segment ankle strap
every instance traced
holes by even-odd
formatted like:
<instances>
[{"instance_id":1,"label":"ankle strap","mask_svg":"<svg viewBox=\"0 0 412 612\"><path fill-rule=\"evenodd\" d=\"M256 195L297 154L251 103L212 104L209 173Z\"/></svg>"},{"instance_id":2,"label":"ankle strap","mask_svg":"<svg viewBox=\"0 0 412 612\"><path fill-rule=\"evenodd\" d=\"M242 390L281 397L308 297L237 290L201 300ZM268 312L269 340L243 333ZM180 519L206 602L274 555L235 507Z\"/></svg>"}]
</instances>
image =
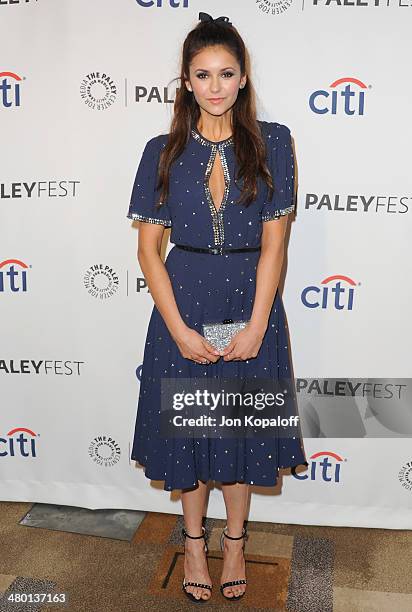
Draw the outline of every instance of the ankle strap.
<instances>
[{"instance_id":1,"label":"ankle strap","mask_svg":"<svg viewBox=\"0 0 412 612\"><path fill-rule=\"evenodd\" d=\"M198 536L192 536L187 533L185 529L186 528L182 528L182 533L184 537L188 537L192 539L198 539L205 538L206 534L206 531L204 526L202 526L202 534Z\"/></svg>"},{"instance_id":2,"label":"ankle strap","mask_svg":"<svg viewBox=\"0 0 412 612\"><path fill-rule=\"evenodd\" d=\"M227 526L226 525L223 529L223 535L227 538L233 540L239 540L243 538L247 537L247 531L243 526L242 531L242 535L238 537L229 536L226 532L227 528Z\"/></svg>"}]
</instances>

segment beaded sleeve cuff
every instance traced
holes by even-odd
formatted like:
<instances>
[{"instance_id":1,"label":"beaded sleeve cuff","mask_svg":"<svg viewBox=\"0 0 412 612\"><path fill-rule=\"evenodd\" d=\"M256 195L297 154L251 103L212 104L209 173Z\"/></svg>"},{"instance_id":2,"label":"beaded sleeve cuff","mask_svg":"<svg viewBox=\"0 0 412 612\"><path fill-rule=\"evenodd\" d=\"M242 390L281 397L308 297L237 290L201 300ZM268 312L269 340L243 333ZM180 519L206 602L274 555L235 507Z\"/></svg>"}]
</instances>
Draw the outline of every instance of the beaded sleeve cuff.
<instances>
[{"instance_id":1,"label":"beaded sleeve cuff","mask_svg":"<svg viewBox=\"0 0 412 612\"><path fill-rule=\"evenodd\" d=\"M276 220L280 218L281 216L286 215L294 211L295 205L292 205L284 209L278 210L272 213L267 212L267 213L262 215L261 219L264 223L264 221L268 221L276 219Z\"/></svg>"},{"instance_id":2,"label":"beaded sleeve cuff","mask_svg":"<svg viewBox=\"0 0 412 612\"><path fill-rule=\"evenodd\" d=\"M169 221L150 217L142 215L143 214L128 212L127 217L133 220L136 220L151 223L160 224L165 226L166 227L171 227L172 223Z\"/></svg>"}]
</instances>

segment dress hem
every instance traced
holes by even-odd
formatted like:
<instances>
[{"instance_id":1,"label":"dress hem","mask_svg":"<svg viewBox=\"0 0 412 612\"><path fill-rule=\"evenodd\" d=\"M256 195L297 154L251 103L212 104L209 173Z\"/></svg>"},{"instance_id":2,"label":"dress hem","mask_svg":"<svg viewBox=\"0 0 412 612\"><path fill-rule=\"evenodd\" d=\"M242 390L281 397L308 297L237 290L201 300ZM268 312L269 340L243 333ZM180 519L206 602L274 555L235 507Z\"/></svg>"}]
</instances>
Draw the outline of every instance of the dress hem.
<instances>
[{"instance_id":1,"label":"dress hem","mask_svg":"<svg viewBox=\"0 0 412 612\"><path fill-rule=\"evenodd\" d=\"M268 482L267 480L260 482L247 478L240 480L221 480L218 478L214 478L210 476L207 478L197 477L197 485L199 480L205 483L212 481L215 482L219 482L222 484L235 482L242 484L248 484L252 486L257 486L272 487L277 485L278 479L278 474L273 482ZM163 489L169 491L187 489L194 488L196 485L180 487L178 486L170 487L166 486L166 478L156 477L148 473L148 467L135 456L130 456L131 460L138 462L144 469L144 474L147 479L151 480L160 481L165 483ZM279 469L292 469L302 465L307 465L304 463L298 463L290 466L278 466L277 470L279 473Z\"/></svg>"}]
</instances>

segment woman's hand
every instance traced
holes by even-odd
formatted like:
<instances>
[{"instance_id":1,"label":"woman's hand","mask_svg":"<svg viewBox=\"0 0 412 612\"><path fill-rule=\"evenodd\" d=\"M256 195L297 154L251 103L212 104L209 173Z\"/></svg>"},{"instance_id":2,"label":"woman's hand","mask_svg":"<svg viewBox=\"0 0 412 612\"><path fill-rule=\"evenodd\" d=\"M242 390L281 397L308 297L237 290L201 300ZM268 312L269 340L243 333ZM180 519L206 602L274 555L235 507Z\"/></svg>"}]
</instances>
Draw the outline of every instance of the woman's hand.
<instances>
[{"instance_id":1,"label":"woman's hand","mask_svg":"<svg viewBox=\"0 0 412 612\"><path fill-rule=\"evenodd\" d=\"M216 362L220 357L220 352L216 349L200 334L194 329L188 327L175 338L174 338L182 356L185 358L192 360L199 363L203 363Z\"/></svg>"},{"instance_id":2,"label":"woman's hand","mask_svg":"<svg viewBox=\"0 0 412 612\"><path fill-rule=\"evenodd\" d=\"M224 350L219 353L224 357L224 361L235 360L244 360L257 357L266 331L261 328L248 323L247 325L233 336L230 343Z\"/></svg>"}]
</instances>

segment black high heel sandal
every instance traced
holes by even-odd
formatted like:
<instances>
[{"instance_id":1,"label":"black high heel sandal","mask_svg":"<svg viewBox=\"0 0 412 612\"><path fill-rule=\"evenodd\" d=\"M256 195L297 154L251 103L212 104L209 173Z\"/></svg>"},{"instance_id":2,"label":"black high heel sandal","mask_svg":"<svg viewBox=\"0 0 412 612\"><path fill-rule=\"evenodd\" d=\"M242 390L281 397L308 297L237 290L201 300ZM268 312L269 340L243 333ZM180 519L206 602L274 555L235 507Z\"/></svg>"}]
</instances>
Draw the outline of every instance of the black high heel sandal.
<instances>
[{"instance_id":1,"label":"black high heel sandal","mask_svg":"<svg viewBox=\"0 0 412 612\"><path fill-rule=\"evenodd\" d=\"M191 593L185 590L187 586L193 586L210 590L212 590L212 585L194 582L183 580L182 589L185 594L192 602L199 603L204 603L208 602L211 598L204 599L201 597L198 599ZM184 528L182 528L182 534L185 538L188 537L192 539L197 539L204 538L205 543L204 548L206 555L208 551L206 540L206 531L204 526L202 526L202 535L198 536L192 536L188 534Z\"/></svg>"},{"instance_id":2,"label":"black high heel sandal","mask_svg":"<svg viewBox=\"0 0 412 612\"><path fill-rule=\"evenodd\" d=\"M223 597L227 600L232 600L236 601L240 599L245 595L245 590L241 595L235 596L236 595L228 596L224 595L224 589L231 586L235 586L241 584L247 584L247 579L239 579L237 580L229 581L224 583L220 585L220 590ZM238 537L233 537L226 534L227 526L225 526L222 531L220 542L220 546L222 553L224 549L224 537L225 537L231 540L239 540L243 538L243 544L242 548L244 551L245 545L245 541L248 537L247 530L244 528L242 528L242 535Z\"/></svg>"}]
</instances>

